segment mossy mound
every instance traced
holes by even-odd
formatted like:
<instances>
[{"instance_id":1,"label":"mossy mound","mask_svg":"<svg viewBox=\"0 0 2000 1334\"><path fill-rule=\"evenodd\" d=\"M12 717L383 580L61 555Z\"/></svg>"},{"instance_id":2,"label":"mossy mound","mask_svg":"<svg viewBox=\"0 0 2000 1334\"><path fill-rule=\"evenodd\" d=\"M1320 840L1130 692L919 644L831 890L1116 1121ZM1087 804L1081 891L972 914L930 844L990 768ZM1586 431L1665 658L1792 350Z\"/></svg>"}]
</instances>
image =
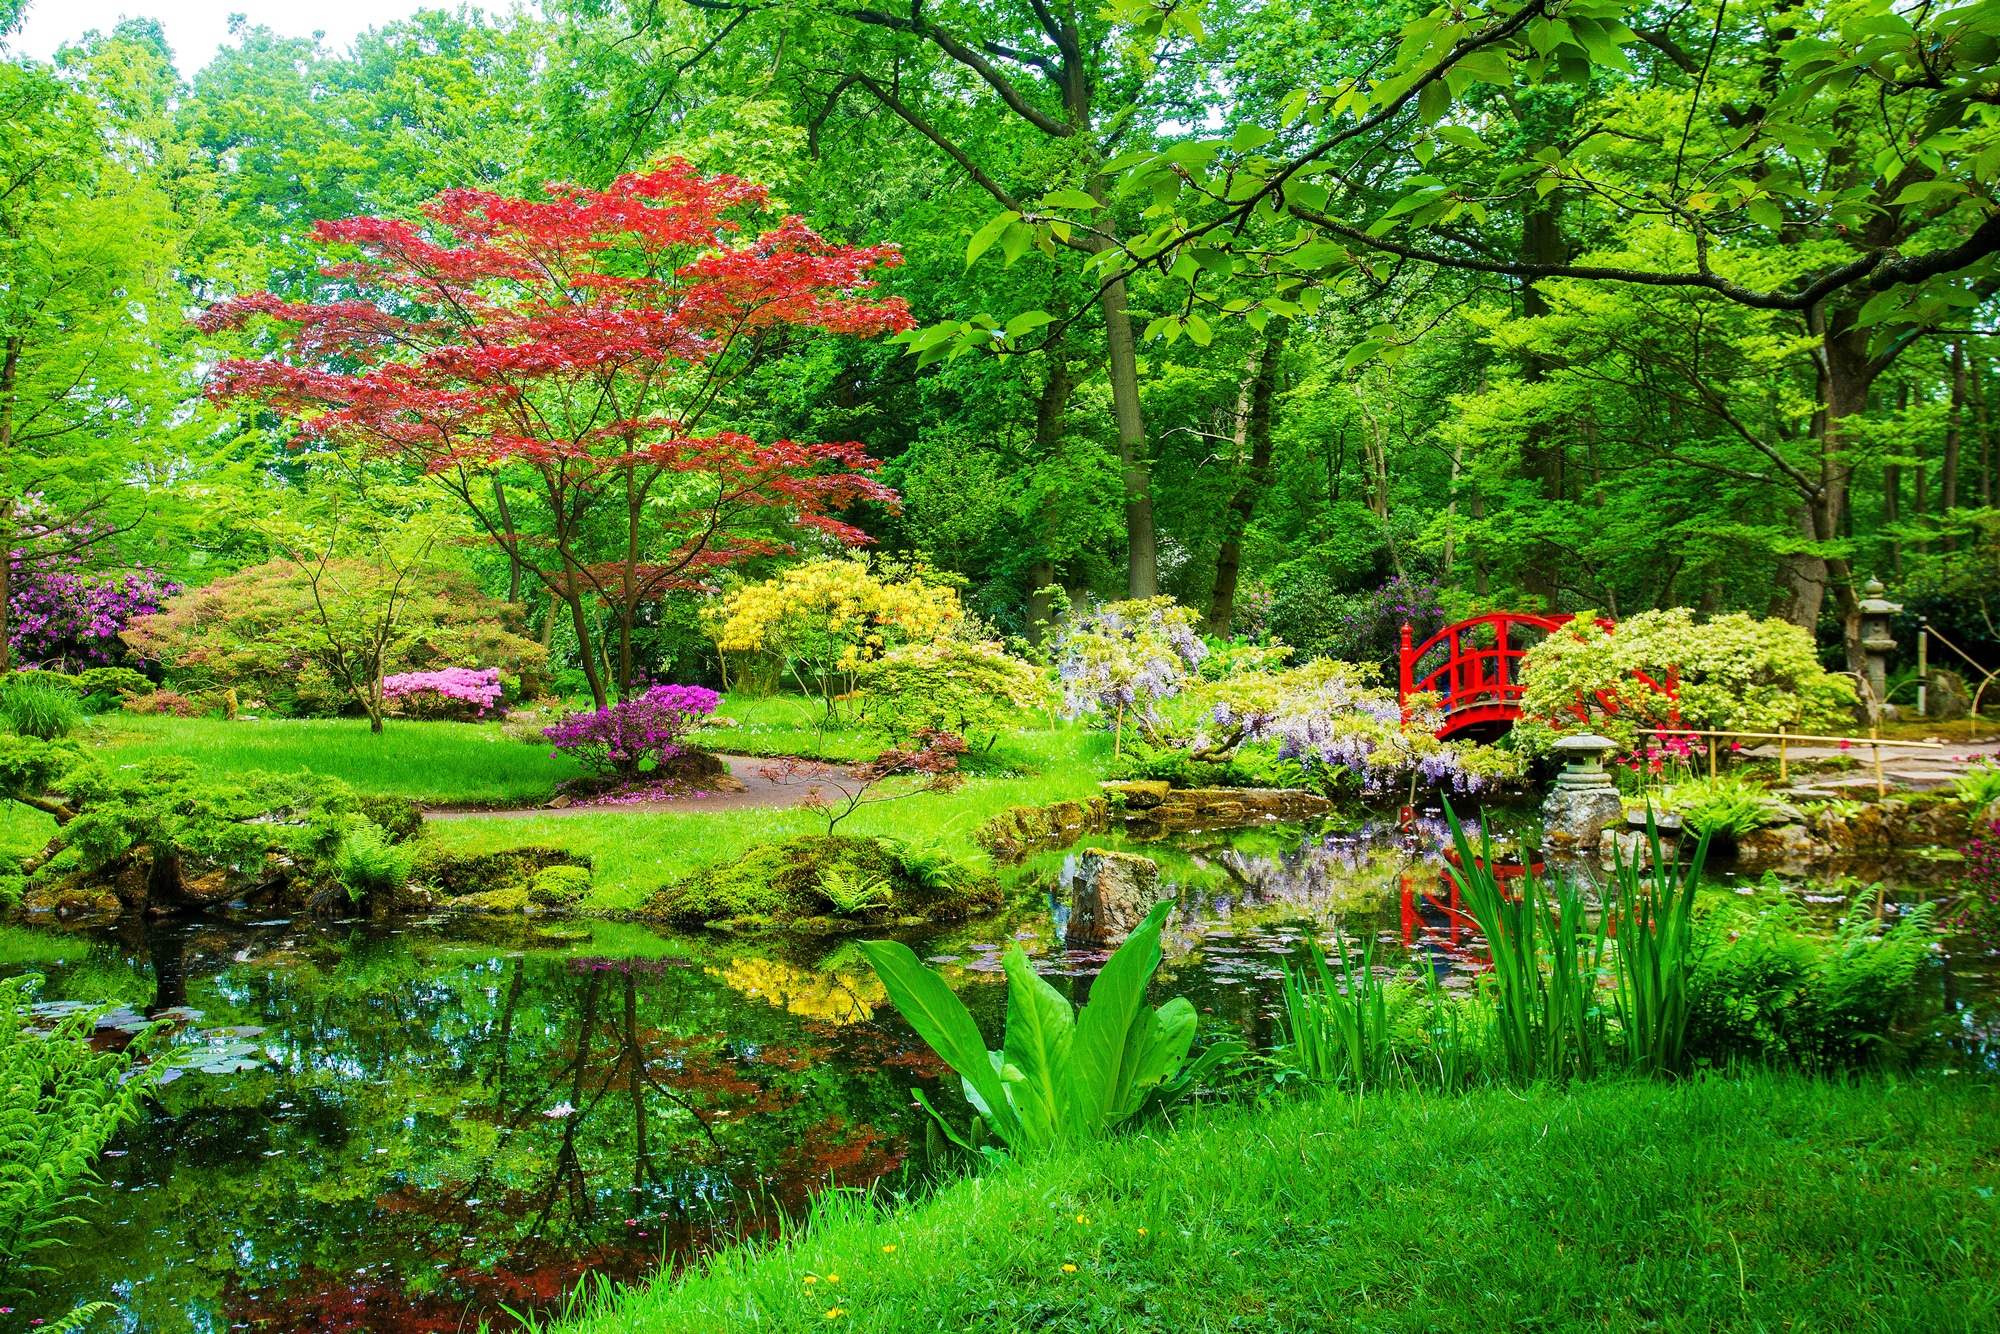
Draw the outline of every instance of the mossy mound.
<instances>
[{"instance_id":1,"label":"mossy mound","mask_svg":"<svg viewBox=\"0 0 2000 1334\"><path fill-rule=\"evenodd\" d=\"M863 837L809 835L753 848L735 861L705 867L654 893L638 912L644 917L741 929L784 927L829 931L904 922L954 920L1001 906L1003 897L995 877L946 858L917 852L895 842ZM884 885L888 897L844 914L822 887L829 879L851 886Z\"/></svg>"},{"instance_id":2,"label":"mossy mound","mask_svg":"<svg viewBox=\"0 0 2000 1334\"><path fill-rule=\"evenodd\" d=\"M468 855L456 854L428 841L421 843L411 874L412 883L430 887L441 897L441 907L462 907L490 911L522 911L530 901L529 894L541 873L553 867L576 867L587 873L592 867L591 859L560 848L530 845L491 853Z\"/></svg>"}]
</instances>

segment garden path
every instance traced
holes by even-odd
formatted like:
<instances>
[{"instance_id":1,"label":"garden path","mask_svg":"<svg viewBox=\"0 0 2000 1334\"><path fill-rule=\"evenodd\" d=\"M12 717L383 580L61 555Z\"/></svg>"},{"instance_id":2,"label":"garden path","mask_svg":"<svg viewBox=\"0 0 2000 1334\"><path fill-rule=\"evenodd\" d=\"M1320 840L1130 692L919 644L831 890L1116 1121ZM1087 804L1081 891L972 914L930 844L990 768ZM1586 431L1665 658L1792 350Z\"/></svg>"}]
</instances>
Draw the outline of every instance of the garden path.
<instances>
[{"instance_id":1,"label":"garden path","mask_svg":"<svg viewBox=\"0 0 2000 1334\"><path fill-rule=\"evenodd\" d=\"M1883 778L1889 786L1915 791L1929 790L1952 783L1976 763L1989 762L2000 755L2000 738L1961 741L1933 738L1944 742L1944 749L1915 751L1884 748L1882 755ZM1788 745L1785 752L1792 763L1843 756L1856 760L1859 768L1840 774L1800 775L1791 791L1803 796L1815 791L1833 793L1853 789L1872 789L1876 783L1870 746L1863 737L1844 750L1836 745ZM1775 760L1779 754L1775 742L1737 752L1740 757Z\"/></svg>"},{"instance_id":2,"label":"garden path","mask_svg":"<svg viewBox=\"0 0 2000 1334\"><path fill-rule=\"evenodd\" d=\"M529 813L554 816L631 812L636 813L693 810L730 810L794 806L804 798L813 778L809 772L782 779L765 778L763 771L783 763L776 758L724 754L717 756L728 765L730 781L698 789L683 795L651 800L580 803L558 808L545 805L489 809L426 808L426 819L444 820L517 816ZM831 765L818 771L830 775L839 771Z\"/></svg>"}]
</instances>

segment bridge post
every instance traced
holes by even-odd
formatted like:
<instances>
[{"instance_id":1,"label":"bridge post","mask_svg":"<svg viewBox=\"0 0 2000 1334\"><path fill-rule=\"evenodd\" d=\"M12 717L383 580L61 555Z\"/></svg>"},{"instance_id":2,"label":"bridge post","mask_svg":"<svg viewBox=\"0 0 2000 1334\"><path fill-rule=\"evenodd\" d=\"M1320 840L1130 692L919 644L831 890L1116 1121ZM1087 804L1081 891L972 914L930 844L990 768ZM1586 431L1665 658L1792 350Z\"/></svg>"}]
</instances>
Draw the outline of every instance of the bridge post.
<instances>
[{"instance_id":1,"label":"bridge post","mask_svg":"<svg viewBox=\"0 0 2000 1334\"><path fill-rule=\"evenodd\" d=\"M1401 626L1399 649L1399 701L1403 705L1402 720L1406 725L1409 721L1408 698L1413 692L1413 627L1408 621Z\"/></svg>"}]
</instances>

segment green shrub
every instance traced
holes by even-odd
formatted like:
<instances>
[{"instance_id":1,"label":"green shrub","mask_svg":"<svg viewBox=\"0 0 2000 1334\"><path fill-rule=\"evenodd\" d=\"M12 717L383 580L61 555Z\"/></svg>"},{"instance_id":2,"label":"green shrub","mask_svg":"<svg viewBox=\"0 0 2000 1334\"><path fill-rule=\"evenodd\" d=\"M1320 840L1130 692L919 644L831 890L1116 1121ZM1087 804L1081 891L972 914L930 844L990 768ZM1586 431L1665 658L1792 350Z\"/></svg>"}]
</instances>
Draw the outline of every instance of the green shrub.
<instances>
[{"instance_id":1,"label":"green shrub","mask_svg":"<svg viewBox=\"0 0 2000 1334\"><path fill-rule=\"evenodd\" d=\"M1830 931L1815 924L1801 905L1774 888L1766 888L1751 904L1723 903L1698 915L1695 931L1697 955L1687 1042L1689 1054L1700 1065L1747 1059L1792 1064L1810 1071L1896 1061L1908 1055L1923 1037L1907 1024L1916 1007L1918 971L1932 951L1931 905L1921 905L1890 927L1858 913Z\"/></svg>"},{"instance_id":2,"label":"green shrub","mask_svg":"<svg viewBox=\"0 0 2000 1334\"><path fill-rule=\"evenodd\" d=\"M390 834L372 821L361 819L346 831L334 860L335 873L353 900L359 902L370 895L391 893L408 883L415 857L414 849L394 841Z\"/></svg>"},{"instance_id":3,"label":"green shrub","mask_svg":"<svg viewBox=\"0 0 2000 1334\"><path fill-rule=\"evenodd\" d=\"M39 668L26 668L14 673L7 679L12 682L32 683L65 690L80 699L86 692L82 684L81 678Z\"/></svg>"},{"instance_id":4,"label":"green shrub","mask_svg":"<svg viewBox=\"0 0 2000 1334\"><path fill-rule=\"evenodd\" d=\"M359 813L383 829L393 843L405 843L416 839L422 832L424 818L422 804L402 797L379 795L368 795L357 798Z\"/></svg>"},{"instance_id":5,"label":"green shrub","mask_svg":"<svg viewBox=\"0 0 2000 1334\"><path fill-rule=\"evenodd\" d=\"M572 866L549 866L535 874L528 893L529 902L544 906L565 907L574 904L588 894L592 884L592 872L587 868Z\"/></svg>"},{"instance_id":6,"label":"green shrub","mask_svg":"<svg viewBox=\"0 0 2000 1334\"><path fill-rule=\"evenodd\" d=\"M149 694L155 689L154 684L141 672L127 667L95 667L86 670L76 679L82 692L87 695L99 693L122 694Z\"/></svg>"},{"instance_id":7,"label":"green shrub","mask_svg":"<svg viewBox=\"0 0 2000 1334\"><path fill-rule=\"evenodd\" d=\"M49 1022L48 1029L32 1026L26 1008L40 979L31 975L0 980L0 1283L9 1283L22 1269L36 1269L29 1261L36 1251L58 1243L57 1227L76 1220L65 1211L82 1199L98 1155L120 1126L133 1118L163 1063L155 1062L130 1079L133 1052L115 1053L93 1049L96 1012L80 1009Z\"/></svg>"},{"instance_id":8,"label":"green shrub","mask_svg":"<svg viewBox=\"0 0 2000 1334\"><path fill-rule=\"evenodd\" d=\"M80 698L69 686L52 681L53 672L16 673L0 685L0 721L7 730L25 736L48 740L66 736L83 723L84 715Z\"/></svg>"}]
</instances>

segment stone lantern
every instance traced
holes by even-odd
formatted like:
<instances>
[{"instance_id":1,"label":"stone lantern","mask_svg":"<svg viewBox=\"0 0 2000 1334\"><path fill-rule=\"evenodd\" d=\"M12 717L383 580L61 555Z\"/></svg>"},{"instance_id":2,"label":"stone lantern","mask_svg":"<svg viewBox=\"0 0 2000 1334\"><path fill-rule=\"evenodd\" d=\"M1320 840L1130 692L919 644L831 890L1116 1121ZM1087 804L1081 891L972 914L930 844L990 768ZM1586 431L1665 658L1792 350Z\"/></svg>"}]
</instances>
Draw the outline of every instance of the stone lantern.
<instances>
[{"instance_id":1,"label":"stone lantern","mask_svg":"<svg viewBox=\"0 0 2000 1334\"><path fill-rule=\"evenodd\" d=\"M1553 747L1567 762L1543 808L1545 842L1553 848L1595 848L1605 827L1623 821L1623 803L1602 761L1618 747L1616 741L1594 734L1582 734L1560 738Z\"/></svg>"},{"instance_id":2,"label":"stone lantern","mask_svg":"<svg viewBox=\"0 0 2000 1334\"><path fill-rule=\"evenodd\" d=\"M1864 597L1859 606L1860 615L1861 645L1865 653L1867 678L1875 707L1881 707L1886 697L1886 658L1897 646L1889 631L1889 617L1902 611L1901 605L1887 601L1883 596L1885 589L1879 579L1871 579L1863 590Z\"/></svg>"}]
</instances>

